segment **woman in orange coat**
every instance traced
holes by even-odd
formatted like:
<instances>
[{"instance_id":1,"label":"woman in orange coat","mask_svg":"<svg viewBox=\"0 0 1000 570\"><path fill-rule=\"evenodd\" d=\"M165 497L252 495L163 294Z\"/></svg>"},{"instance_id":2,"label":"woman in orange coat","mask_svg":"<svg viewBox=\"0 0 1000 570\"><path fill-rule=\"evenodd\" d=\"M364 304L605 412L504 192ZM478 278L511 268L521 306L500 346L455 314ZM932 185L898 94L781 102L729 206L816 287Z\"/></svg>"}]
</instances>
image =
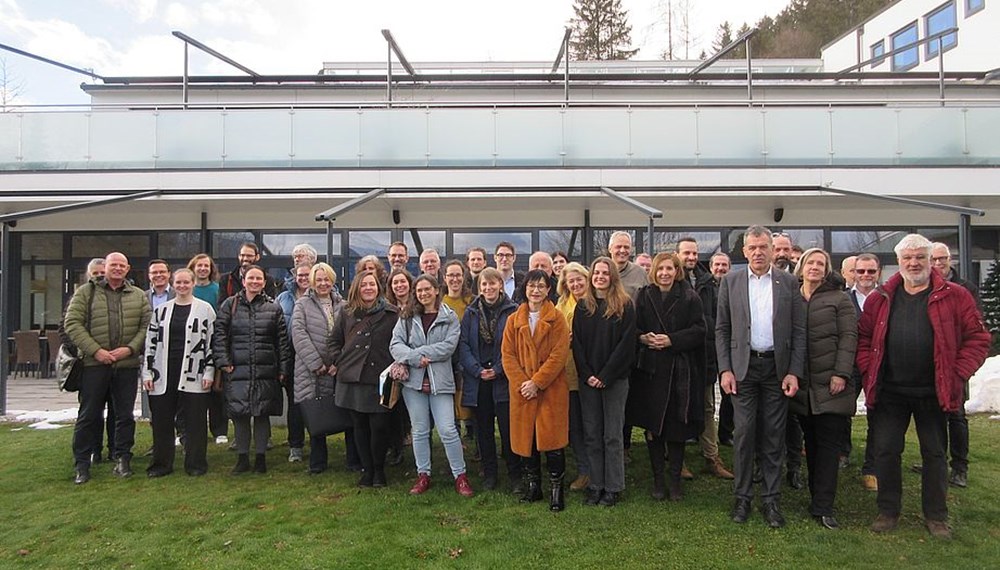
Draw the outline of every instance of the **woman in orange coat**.
<instances>
[{"instance_id":1,"label":"woman in orange coat","mask_svg":"<svg viewBox=\"0 0 1000 570\"><path fill-rule=\"evenodd\" d=\"M510 430L511 446L514 453L525 458L523 472L525 491L521 501L532 502L542 499L540 452L545 452L551 486L550 511L564 510L563 483L565 468L564 448L568 445L569 417L569 394L565 371L570 335L565 319L548 298L551 285L548 276L541 270L532 270L525 277L521 293L526 300L508 320L502 343L503 367L509 382L510 400Z\"/></svg>"}]
</instances>

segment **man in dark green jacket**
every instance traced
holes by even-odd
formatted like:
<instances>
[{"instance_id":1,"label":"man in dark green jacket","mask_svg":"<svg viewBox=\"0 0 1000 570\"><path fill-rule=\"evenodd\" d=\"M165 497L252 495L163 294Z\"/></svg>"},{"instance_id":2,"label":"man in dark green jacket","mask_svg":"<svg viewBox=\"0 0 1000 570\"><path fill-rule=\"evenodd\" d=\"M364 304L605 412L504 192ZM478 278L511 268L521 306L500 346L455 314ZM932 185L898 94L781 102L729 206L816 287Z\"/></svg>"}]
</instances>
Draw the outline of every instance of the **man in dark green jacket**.
<instances>
[{"instance_id":1,"label":"man in dark green jacket","mask_svg":"<svg viewBox=\"0 0 1000 570\"><path fill-rule=\"evenodd\" d=\"M90 478L91 453L100 435L105 395L110 391L115 412L114 474L128 478L132 473L130 465L135 429L133 413L137 391L139 366L151 313L149 300L142 290L128 283L126 277L130 268L127 257L115 251L105 258L105 277L80 287L74 295L67 310L64 323L65 331L78 349L84 364L80 393L80 405L74 431L75 484L86 483Z\"/></svg>"}]
</instances>

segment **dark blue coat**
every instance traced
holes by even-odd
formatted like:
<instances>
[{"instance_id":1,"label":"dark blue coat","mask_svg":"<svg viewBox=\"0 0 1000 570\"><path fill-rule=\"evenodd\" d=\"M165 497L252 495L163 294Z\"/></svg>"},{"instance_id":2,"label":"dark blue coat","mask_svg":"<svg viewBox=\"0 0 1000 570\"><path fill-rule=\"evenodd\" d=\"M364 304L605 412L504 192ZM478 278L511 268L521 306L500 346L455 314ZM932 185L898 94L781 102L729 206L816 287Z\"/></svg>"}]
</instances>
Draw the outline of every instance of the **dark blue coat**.
<instances>
[{"instance_id":1,"label":"dark blue coat","mask_svg":"<svg viewBox=\"0 0 1000 570\"><path fill-rule=\"evenodd\" d=\"M507 297L499 307L498 328L494 336L493 354L489 355L480 354L480 341L479 330L481 315L478 297L466 308L461 325L461 334L459 344L459 361L463 376L463 396L461 405L467 407L478 407L479 388L482 382L480 375L483 369L480 363L492 361L497 377L491 382L494 402L509 402L508 382L503 370L501 348L504 330L508 317L516 310L517 305Z\"/></svg>"}]
</instances>

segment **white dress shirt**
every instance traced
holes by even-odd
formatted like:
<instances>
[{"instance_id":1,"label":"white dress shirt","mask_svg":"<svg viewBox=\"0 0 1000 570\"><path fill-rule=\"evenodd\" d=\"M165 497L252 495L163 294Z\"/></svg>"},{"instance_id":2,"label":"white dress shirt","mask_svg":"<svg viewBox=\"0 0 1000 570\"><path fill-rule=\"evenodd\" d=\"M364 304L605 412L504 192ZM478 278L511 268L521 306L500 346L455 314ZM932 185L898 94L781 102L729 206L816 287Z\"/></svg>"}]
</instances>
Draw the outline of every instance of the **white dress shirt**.
<instances>
[{"instance_id":1,"label":"white dress shirt","mask_svg":"<svg viewBox=\"0 0 1000 570\"><path fill-rule=\"evenodd\" d=\"M773 269L769 269L763 276L756 276L748 267L748 284L750 315L750 346L752 350L764 352L774 350L773 319L773 306L772 275Z\"/></svg>"}]
</instances>

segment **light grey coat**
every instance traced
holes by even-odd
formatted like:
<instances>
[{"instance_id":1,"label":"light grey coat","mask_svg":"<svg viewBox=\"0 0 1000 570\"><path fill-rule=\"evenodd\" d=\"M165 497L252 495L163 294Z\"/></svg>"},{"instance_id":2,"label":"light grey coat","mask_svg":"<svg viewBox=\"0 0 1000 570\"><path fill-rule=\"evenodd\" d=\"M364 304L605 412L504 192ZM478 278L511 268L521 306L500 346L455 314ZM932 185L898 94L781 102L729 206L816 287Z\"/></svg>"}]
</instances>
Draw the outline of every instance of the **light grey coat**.
<instances>
[{"instance_id":1,"label":"light grey coat","mask_svg":"<svg viewBox=\"0 0 1000 570\"><path fill-rule=\"evenodd\" d=\"M456 390L452 357L456 350L460 336L460 324L456 314L450 307L442 303L437 316L425 336L419 315L415 315L411 318L400 318L395 325L390 346L390 351L394 359L409 366L410 375L404 386L417 391L421 389L425 369L419 367L420 357L427 356L431 362L427 369L432 394L454 394ZM406 326L410 326L409 343L406 342Z\"/></svg>"},{"instance_id":2,"label":"light grey coat","mask_svg":"<svg viewBox=\"0 0 1000 570\"><path fill-rule=\"evenodd\" d=\"M320 376L314 373L320 368L328 366L334 362L328 341L332 330L315 291L310 290L296 301L292 312L291 327L291 340L295 350L294 379L293 391L294 401L298 403L313 397L333 397L335 390L335 377L325 374ZM342 317L343 300L334 291L333 298L335 322Z\"/></svg>"}]
</instances>

